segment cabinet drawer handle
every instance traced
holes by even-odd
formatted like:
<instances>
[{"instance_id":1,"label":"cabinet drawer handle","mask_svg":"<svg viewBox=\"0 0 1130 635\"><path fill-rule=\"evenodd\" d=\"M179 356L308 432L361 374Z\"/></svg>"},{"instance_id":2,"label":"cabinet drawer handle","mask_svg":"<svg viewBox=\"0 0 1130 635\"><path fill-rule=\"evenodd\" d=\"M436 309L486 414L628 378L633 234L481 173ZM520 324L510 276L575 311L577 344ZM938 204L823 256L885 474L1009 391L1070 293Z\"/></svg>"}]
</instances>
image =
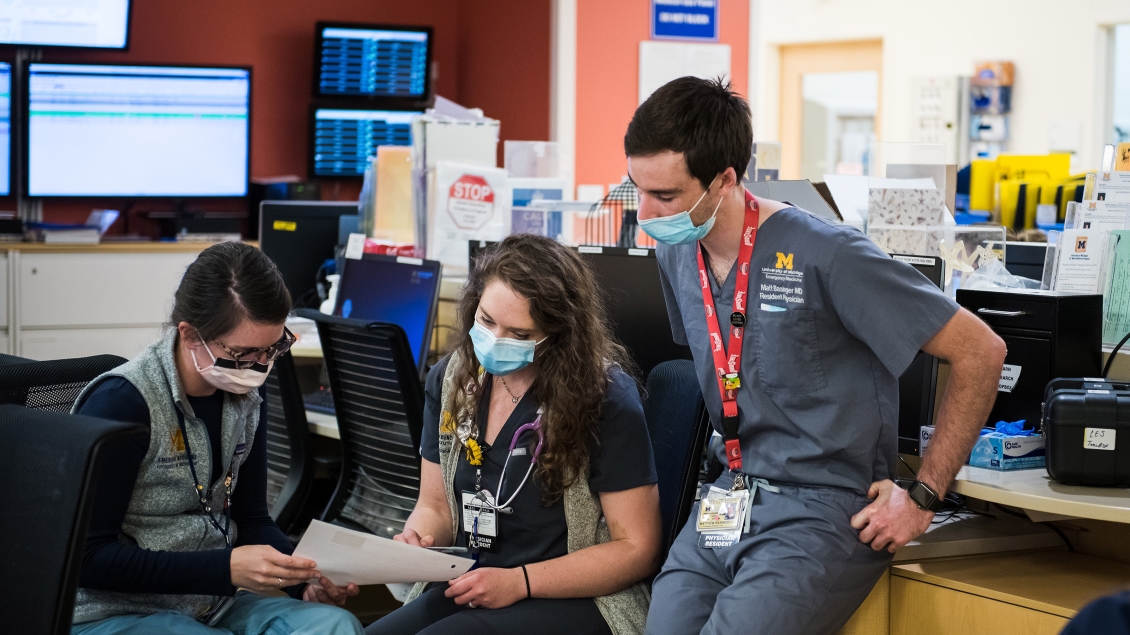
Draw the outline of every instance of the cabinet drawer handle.
<instances>
[{"instance_id":1,"label":"cabinet drawer handle","mask_svg":"<svg viewBox=\"0 0 1130 635\"><path fill-rule=\"evenodd\" d=\"M1023 311L1009 311L984 308L980 308L976 311L981 314L1005 317L1016 317L1027 314Z\"/></svg>"}]
</instances>

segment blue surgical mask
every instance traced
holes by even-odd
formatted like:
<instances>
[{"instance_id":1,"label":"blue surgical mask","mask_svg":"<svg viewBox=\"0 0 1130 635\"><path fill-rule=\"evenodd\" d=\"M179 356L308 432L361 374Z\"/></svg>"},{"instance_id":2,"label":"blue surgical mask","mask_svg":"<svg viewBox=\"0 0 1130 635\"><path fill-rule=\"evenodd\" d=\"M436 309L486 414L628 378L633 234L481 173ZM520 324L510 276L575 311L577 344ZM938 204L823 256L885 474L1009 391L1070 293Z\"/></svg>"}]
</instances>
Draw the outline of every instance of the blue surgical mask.
<instances>
[{"instance_id":1,"label":"blue surgical mask","mask_svg":"<svg viewBox=\"0 0 1130 635\"><path fill-rule=\"evenodd\" d=\"M700 240L709 234L715 223L717 212L722 201L721 197L712 215L701 225L695 226L691 218L691 214L705 197L714 181L710 185L690 210L666 217L658 217L639 221L640 228L657 241L669 245L685 244Z\"/></svg>"},{"instance_id":2,"label":"blue surgical mask","mask_svg":"<svg viewBox=\"0 0 1130 635\"><path fill-rule=\"evenodd\" d=\"M536 345L542 343L529 340L520 340L509 338L498 338L488 329L480 323L476 321L470 332L476 356L483 369L494 376L504 376L519 370L533 362Z\"/></svg>"}]
</instances>

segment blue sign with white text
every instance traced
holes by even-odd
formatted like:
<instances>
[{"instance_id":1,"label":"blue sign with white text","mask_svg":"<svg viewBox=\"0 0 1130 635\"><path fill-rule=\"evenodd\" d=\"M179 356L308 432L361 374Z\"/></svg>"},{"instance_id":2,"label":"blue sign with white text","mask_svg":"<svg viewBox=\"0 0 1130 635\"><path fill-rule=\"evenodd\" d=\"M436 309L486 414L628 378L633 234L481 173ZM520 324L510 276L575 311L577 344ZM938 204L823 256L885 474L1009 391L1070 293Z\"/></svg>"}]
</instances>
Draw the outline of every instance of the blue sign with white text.
<instances>
[{"instance_id":1,"label":"blue sign with white text","mask_svg":"<svg viewBox=\"0 0 1130 635\"><path fill-rule=\"evenodd\" d=\"M717 41L718 37L719 0L651 0L651 38L656 39L684 39Z\"/></svg>"}]
</instances>

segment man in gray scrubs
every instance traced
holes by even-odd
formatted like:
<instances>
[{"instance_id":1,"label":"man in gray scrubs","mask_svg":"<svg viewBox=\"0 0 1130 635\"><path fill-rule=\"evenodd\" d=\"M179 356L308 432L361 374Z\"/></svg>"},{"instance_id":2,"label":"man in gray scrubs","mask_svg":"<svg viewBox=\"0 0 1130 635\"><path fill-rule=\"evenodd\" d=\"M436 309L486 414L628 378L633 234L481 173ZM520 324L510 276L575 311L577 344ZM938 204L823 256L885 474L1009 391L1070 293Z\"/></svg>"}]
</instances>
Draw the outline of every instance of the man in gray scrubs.
<instances>
[{"instance_id":1,"label":"man in gray scrubs","mask_svg":"<svg viewBox=\"0 0 1130 635\"><path fill-rule=\"evenodd\" d=\"M659 241L658 259L675 341L691 346L700 385L715 428L727 440L720 459L728 468L714 485L713 497L747 496L748 522L726 536L709 530L731 521L723 514L701 519L697 504L654 584L647 630L650 635L833 633L846 622L889 565L891 554L926 530L992 407L1005 354L1005 344L976 317L956 305L909 265L893 260L856 229L823 220L786 203L753 197L740 184L754 141L747 102L719 82L685 77L663 86L638 108L624 136L629 175L639 189L641 228ZM899 378L920 349L948 361L952 370L927 457L907 491L895 485Z\"/></svg>"}]
</instances>

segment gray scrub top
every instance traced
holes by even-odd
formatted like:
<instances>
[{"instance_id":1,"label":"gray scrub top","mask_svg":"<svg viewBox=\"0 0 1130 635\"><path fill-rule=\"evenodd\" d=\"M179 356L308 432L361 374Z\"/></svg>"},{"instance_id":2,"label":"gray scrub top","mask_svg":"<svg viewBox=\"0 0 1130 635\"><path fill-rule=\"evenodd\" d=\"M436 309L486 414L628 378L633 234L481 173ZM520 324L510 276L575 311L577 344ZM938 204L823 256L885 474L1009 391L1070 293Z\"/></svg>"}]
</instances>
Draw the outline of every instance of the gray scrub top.
<instances>
[{"instance_id":1,"label":"gray scrub top","mask_svg":"<svg viewBox=\"0 0 1130 635\"><path fill-rule=\"evenodd\" d=\"M898 379L921 348L955 315L959 306L910 265L894 260L854 227L835 224L793 207L774 212L759 229L752 256L738 400L743 472L774 482L833 487L865 493L873 481L893 478L897 451ZM721 403L706 323L696 255L697 243L674 246L659 245L657 254L674 340L691 347L699 381L714 428L721 432ZM724 343L728 347L728 317L732 311L736 272L734 266L720 289L713 275L709 276Z\"/></svg>"}]
</instances>

